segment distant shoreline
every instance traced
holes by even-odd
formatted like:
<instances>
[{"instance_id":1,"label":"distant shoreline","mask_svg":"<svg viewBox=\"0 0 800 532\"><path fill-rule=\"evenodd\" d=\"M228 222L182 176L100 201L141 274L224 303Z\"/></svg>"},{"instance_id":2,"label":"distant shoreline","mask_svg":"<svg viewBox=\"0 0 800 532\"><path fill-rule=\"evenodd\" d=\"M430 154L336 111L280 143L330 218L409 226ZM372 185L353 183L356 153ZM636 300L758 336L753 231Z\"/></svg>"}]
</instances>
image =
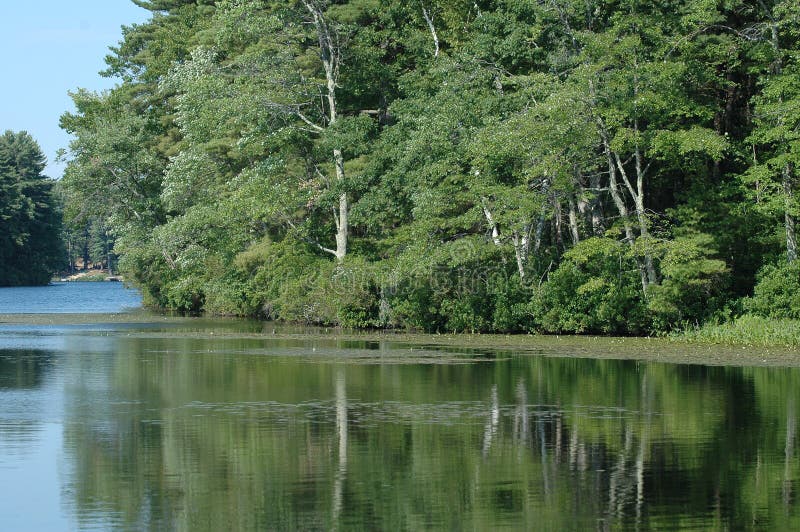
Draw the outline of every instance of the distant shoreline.
<instances>
[{"instance_id":1,"label":"distant shoreline","mask_svg":"<svg viewBox=\"0 0 800 532\"><path fill-rule=\"evenodd\" d=\"M53 282L124 282L124 278L118 275L114 275L98 270L90 270L70 275L68 276L54 277Z\"/></svg>"}]
</instances>

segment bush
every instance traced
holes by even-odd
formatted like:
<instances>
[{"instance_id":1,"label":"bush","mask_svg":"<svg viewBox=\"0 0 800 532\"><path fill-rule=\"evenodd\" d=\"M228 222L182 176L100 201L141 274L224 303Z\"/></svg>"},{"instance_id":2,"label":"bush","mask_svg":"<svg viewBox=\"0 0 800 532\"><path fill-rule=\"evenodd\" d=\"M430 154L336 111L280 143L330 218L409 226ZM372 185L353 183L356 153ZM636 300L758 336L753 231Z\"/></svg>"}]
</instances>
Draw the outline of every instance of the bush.
<instances>
[{"instance_id":1,"label":"bush","mask_svg":"<svg viewBox=\"0 0 800 532\"><path fill-rule=\"evenodd\" d=\"M528 287L524 286L518 276L513 274L503 277L498 276L492 286L493 311L492 316L492 331L509 333L516 332L530 332L533 328L532 315L530 307L531 291Z\"/></svg>"},{"instance_id":2,"label":"bush","mask_svg":"<svg viewBox=\"0 0 800 532\"><path fill-rule=\"evenodd\" d=\"M653 315L653 331L664 331L682 327L687 324L698 325L719 311L725 305L725 295L730 283L729 270L723 261L709 258L717 252L712 248L712 237L706 234L694 233L662 244L660 267L662 278L660 285L650 287L648 298L648 309Z\"/></svg>"},{"instance_id":3,"label":"bush","mask_svg":"<svg viewBox=\"0 0 800 532\"><path fill-rule=\"evenodd\" d=\"M380 290L377 285L376 274L372 266L361 258L350 258L340 265L332 265L325 276L321 278L316 290L318 299L327 301L332 313L336 318L336 324L345 327L359 328L378 327L383 325L380 313Z\"/></svg>"},{"instance_id":4,"label":"bush","mask_svg":"<svg viewBox=\"0 0 800 532\"><path fill-rule=\"evenodd\" d=\"M405 264L401 260L383 282L388 313L387 325L434 332L518 332L530 330L530 313L528 307L530 292L520 281L513 263L504 260L502 250L479 241L471 242L465 241L458 244L445 245L431 253L418 252L415 256L425 258Z\"/></svg>"},{"instance_id":5,"label":"bush","mask_svg":"<svg viewBox=\"0 0 800 532\"><path fill-rule=\"evenodd\" d=\"M236 256L235 265L240 274L244 277L242 293L243 304L250 312L268 318L313 324L363 328L380 326L380 294L374 269L369 263L357 258L348 258L341 266L326 257L317 256L295 241L272 242L265 240L252 245L245 251Z\"/></svg>"},{"instance_id":6,"label":"bush","mask_svg":"<svg viewBox=\"0 0 800 532\"><path fill-rule=\"evenodd\" d=\"M623 243L606 237L594 237L581 242L564 254L562 262L535 294L532 301L532 308L535 322L540 330L551 333L612 333L623 334L640 332L646 328L646 310L642 294L638 267L629 247Z\"/></svg>"},{"instance_id":7,"label":"bush","mask_svg":"<svg viewBox=\"0 0 800 532\"><path fill-rule=\"evenodd\" d=\"M306 247L294 241L271 242L268 238L252 245L246 250L235 257L234 264L239 273L245 278L243 292L247 307L253 309L254 313L264 318L313 323L326 323L332 320L330 315L323 316L318 308L319 302L314 300L312 293L323 270L327 269L330 262L309 252Z\"/></svg>"},{"instance_id":8,"label":"bush","mask_svg":"<svg viewBox=\"0 0 800 532\"><path fill-rule=\"evenodd\" d=\"M785 262L775 265L768 265L761 269L758 275L753 297L745 300L744 304L745 310L759 316L780 319L800 319L800 261L796 260L792 262Z\"/></svg>"}]
</instances>

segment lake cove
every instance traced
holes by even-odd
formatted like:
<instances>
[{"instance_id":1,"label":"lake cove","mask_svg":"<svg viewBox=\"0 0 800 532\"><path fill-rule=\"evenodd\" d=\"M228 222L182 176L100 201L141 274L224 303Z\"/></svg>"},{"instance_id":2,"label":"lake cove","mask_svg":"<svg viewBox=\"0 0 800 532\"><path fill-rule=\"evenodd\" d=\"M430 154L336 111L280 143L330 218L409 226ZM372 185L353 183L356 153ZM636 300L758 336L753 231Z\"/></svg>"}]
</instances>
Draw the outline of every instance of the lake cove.
<instances>
[{"instance_id":1,"label":"lake cove","mask_svg":"<svg viewBox=\"0 0 800 532\"><path fill-rule=\"evenodd\" d=\"M797 529L800 525L796 492L800 471L797 443L800 372L793 352L691 346L665 340L342 333L242 320L169 318L145 314L5 314L0 317L0 465L4 480L0 502L0 528L204 530L235 529L576 529L621 527Z\"/></svg>"}]
</instances>

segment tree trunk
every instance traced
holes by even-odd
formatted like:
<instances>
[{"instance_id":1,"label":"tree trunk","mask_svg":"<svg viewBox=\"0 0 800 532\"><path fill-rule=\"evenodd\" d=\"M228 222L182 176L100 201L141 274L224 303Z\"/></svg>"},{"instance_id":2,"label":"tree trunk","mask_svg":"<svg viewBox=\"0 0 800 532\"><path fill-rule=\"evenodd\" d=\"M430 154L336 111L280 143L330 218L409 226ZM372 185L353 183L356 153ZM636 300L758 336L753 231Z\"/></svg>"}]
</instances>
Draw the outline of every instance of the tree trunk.
<instances>
[{"instance_id":1,"label":"tree trunk","mask_svg":"<svg viewBox=\"0 0 800 532\"><path fill-rule=\"evenodd\" d=\"M573 241L573 245L577 245L580 241L580 237L576 207L574 197L571 193L568 200L568 209L569 207L568 216L571 236Z\"/></svg>"},{"instance_id":2,"label":"tree trunk","mask_svg":"<svg viewBox=\"0 0 800 532\"><path fill-rule=\"evenodd\" d=\"M639 225L640 237L646 240L649 236L649 232L644 203L644 170L642 167L642 158L638 145L634 154L636 173L636 187L634 187L628 176L621 157L617 152L612 152L616 167L630 195L634 202L635 210ZM651 254L649 250L645 249L643 264L645 274L643 287L646 293L649 285L657 283L657 278ZM638 124L635 129L638 131Z\"/></svg>"},{"instance_id":3,"label":"tree trunk","mask_svg":"<svg viewBox=\"0 0 800 532\"><path fill-rule=\"evenodd\" d=\"M645 170L642 166L642 154L639 146L637 142L635 153L635 165L637 177L637 192L634 199L636 203L637 216L640 226L640 236L649 238L649 229L645 211L644 198L644 178ZM651 252L647 248L648 242L645 242L646 246L644 259L649 285L658 283L657 273L655 269ZM635 129L638 134L638 121L635 121Z\"/></svg>"},{"instance_id":4,"label":"tree trunk","mask_svg":"<svg viewBox=\"0 0 800 532\"><path fill-rule=\"evenodd\" d=\"M339 50L320 6L315 2L308 0L303 0L303 4L312 16L318 37L321 58L326 76L328 109L328 126L333 126L338 119L336 95L339 67ZM349 229L348 221L349 207L347 192L342 192L339 198L338 212L334 211L334 216L336 228L336 248L333 253L339 263L346 257ZM333 158L337 183L341 184L345 180L344 158L341 148L334 148L333 153Z\"/></svg>"},{"instance_id":5,"label":"tree trunk","mask_svg":"<svg viewBox=\"0 0 800 532\"><path fill-rule=\"evenodd\" d=\"M434 58L438 58L440 51L440 45L438 36L433 20L432 16L425 6L421 0L420 4L422 9L423 16L427 24L433 40L435 48L434 54Z\"/></svg>"},{"instance_id":6,"label":"tree trunk","mask_svg":"<svg viewBox=\"0 0 800 532\"><path fill-rule=\"evenodd\" d=\"M543 232L546 221L546 217L544 211L538 219L536 228L535 232L534 247L534 253L538 253L541 248Z\"/></svg>"},{"instance_id":7,"label":"tree trunk","mask_svg":"<svg viewBox=\"0 0 800 532\"><path fill-rule=\"evenodd\" d=\"M538 220L535 232L534 249L534 253L537 255L541 247L543 231L546 220L546 216L547 210L546 203L544 203ZM550 183L548 178L545 178L542 183L542 195L546 197L549 193Z\"/></svg>"},{"instance_id":8,"label":"tree trunk","mask_svg":"<svg viewBox=\"0 0 800 532\"><path fill-rule=\"evenodd\" d=\"M347 250L349 226L349 211L348 198L346 192L342 192L339 197L338 216L335 216L337 233L336 234L336 245L335 256L338 262L342 262L346 256ZM334 158L336 166L336 173L337 181L341 182L344 178L344 162L341 150L336 149L334 152Z\"/></svg>"},{"instance_id":9,"label":"tree trunk","mask_svg":"<svg viewBox=\"0 0 800 532\"><path fill-rule=\"evenodd\" d=\"M586 188L583 178L578 174L575 179L576 187L578 188L577 201L578 212L585 221L591 228L591 234L594 236L602 236L605 230L601 204L598 193L601 187L600 181L600 177L597 173L590 178L589 189Z\"/></svg>"},{"instance_id":10,"label":"tree trunk","mask_svg":"<svg viewBox=\"0 0 800 532\"><path fill-rule=\"evenodd\" d=\"M500 235L499 230L491 212L488 207L486 198L482 198L482 202L483 204L482 208L488 224L491 230L491 236L492 240L497 247L501 245Z\"/></svg>"},{"instance_id":11,"label":"tree trunk","mask_svg":"<svg viewBox=\"0 0 800 532\"><path fill-rule=\"evenodd\" d=\"M525 266L526 266L529 253L530 243L530 233L531 227L529 224L524 227L522 236L515 231L512 235L512 242L514 247L516 260L519 274L521 279L525 280Z\"/></svg>"},{"instance_id":12,"label":"tree trunk","mask_svg":"<svg viewBox=\"0 0 800 532\"><path fill-rule=\"evenodd\" d=\"M617 176L617 168L614 161L614 157L610 148L610 143L604 129L601 126L601 136L609 170L609 190L613 200L622 220L627 242L632 248L635 243L635 237L629 219L629 213L624 200L620 194ZM648 276L645 268L640 263L639 267L642 286L644 292L646 293L648 288Z\"/></svg>"},{"instance_id":13,"label":"tree trunk","mask_svg":"<svg viewBox=\"0 0 800 532\"><path fill-rule=\"evenodd\" d=\"M600 186L600 175L594 174L590 179L590 187L592 191L592 196L589 202L591 215L591 221L593 234L596 236L601 236L605 231L605 223L599 194Z\"/></svg>"},{"instance_id":14,"label":"tree trunk","mask_svg":"<svg viewBox=\"0 0 800 532\"><path fill-rule=\"evenodd\" d=\"M636 212L640 228L640 236L645 239L649 239L649 232L647 219L645 213L643 200L641 194L637 194L635 198ZM647 285L657 284L658 280L651 253L647 247L649 244L645 240L644 264L647 276Z\"/></svg>"},{"instance_id":15,"label":"tree trunk","mask_svg":"<svg viewBox=\"0 0 800 532\"><path fill-rule=\"evenodd\" d=\"M554 209L553 218L554 223L555 239L557 246L559 250L564 250L565 248L563 240L562 221L562 213L561 204L559 198L554 195L552 200Z\"/></svg>"},{"instance_id":16,"label":"tree trunk","mask_svg":"<svg viewBox=\"0 0 800 532\"><path fill-rule=\"evenodd\" d=\"M70 274L75 274L75 257L73 251L73 241L71 233L67 240L68 259L69 265L69 270Z\"/></svg>"},{"instance_id":17,"label":"tree trunk","mask_svg":"<svg viewBox=\"0 0 800 532\"><path fill-rule=\"evenodd\" d=\"M790 263L797 259L797 242L795 228L795 220L793 214L793 197L792 168L789 163L784 167L783 174L783 185L785 200L785 225L787 248L787 259Z\"/></svg>"},{"instance_id":18,"label":"tree trunk","mask_svg":"<svg viewBox=\"0 0 800 532\"><path fill-rule=\"evenodd\" d=\"M348 221L349 207L348 197L346 192L342 192L339 197L338 214L335 218L336 222L336 243L335 256L338 262L342 262L346 256L348 239L349 225ZM328 76L329 124L333 125L337 119L335 93L335 80L333 76ZM333 150L333 155L337 183L341 183L345 180L344 158L341 149L337 148ZM326 76L328 70L326 67Z\"/></svg>"},{"instance_id":19,"label":"tree trunk","mask_svg":"<svg viewBox=\"0 0 800 532\"><path fill-rule=\"evenodd\" d=\"M610 147L610 143L605 133L602 133L603 146L607 160L609 175L609 192L622 220L626 239L630 246L634 246L635 238L629 219L629 212L624 200L620 194L617 176L617 172Z\"/></svg>"}]
</instances>

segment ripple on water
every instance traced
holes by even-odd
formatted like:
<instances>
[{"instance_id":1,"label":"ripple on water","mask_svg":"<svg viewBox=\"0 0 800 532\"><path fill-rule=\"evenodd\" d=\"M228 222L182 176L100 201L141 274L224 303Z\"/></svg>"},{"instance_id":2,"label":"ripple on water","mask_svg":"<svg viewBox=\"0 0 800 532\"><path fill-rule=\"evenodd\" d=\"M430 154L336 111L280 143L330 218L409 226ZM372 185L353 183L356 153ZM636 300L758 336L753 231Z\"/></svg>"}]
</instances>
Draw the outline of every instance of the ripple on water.
<instances>
[{"instance_id":1,"label":"ripple on water","mask_svg":"<svg viewBox=\"0 0 800 532\"><path fill-rule=\"evenodd\" d=\"M638 418L639 412L616 407L585 406L577 405L566 408L562 406L543 404L510 404L494 406L484 401L456 401L433 403L417 403L397 401L367 402L350 399L344 403L349 423L360 426L373 427L382 424L451 425L476 425L485 423L488 417L496 416L503 419L514 419L521 415L530 420L552 421L565 415L604 421ZM271 401L258 401L223 403L216 403L195 401L187 404L182 408L198 413L220 415L229 415L278 424L305 422L320 424L332 423L342 405L334 399L309 401L294 404Z\"/></svg>"}]
</instances>

